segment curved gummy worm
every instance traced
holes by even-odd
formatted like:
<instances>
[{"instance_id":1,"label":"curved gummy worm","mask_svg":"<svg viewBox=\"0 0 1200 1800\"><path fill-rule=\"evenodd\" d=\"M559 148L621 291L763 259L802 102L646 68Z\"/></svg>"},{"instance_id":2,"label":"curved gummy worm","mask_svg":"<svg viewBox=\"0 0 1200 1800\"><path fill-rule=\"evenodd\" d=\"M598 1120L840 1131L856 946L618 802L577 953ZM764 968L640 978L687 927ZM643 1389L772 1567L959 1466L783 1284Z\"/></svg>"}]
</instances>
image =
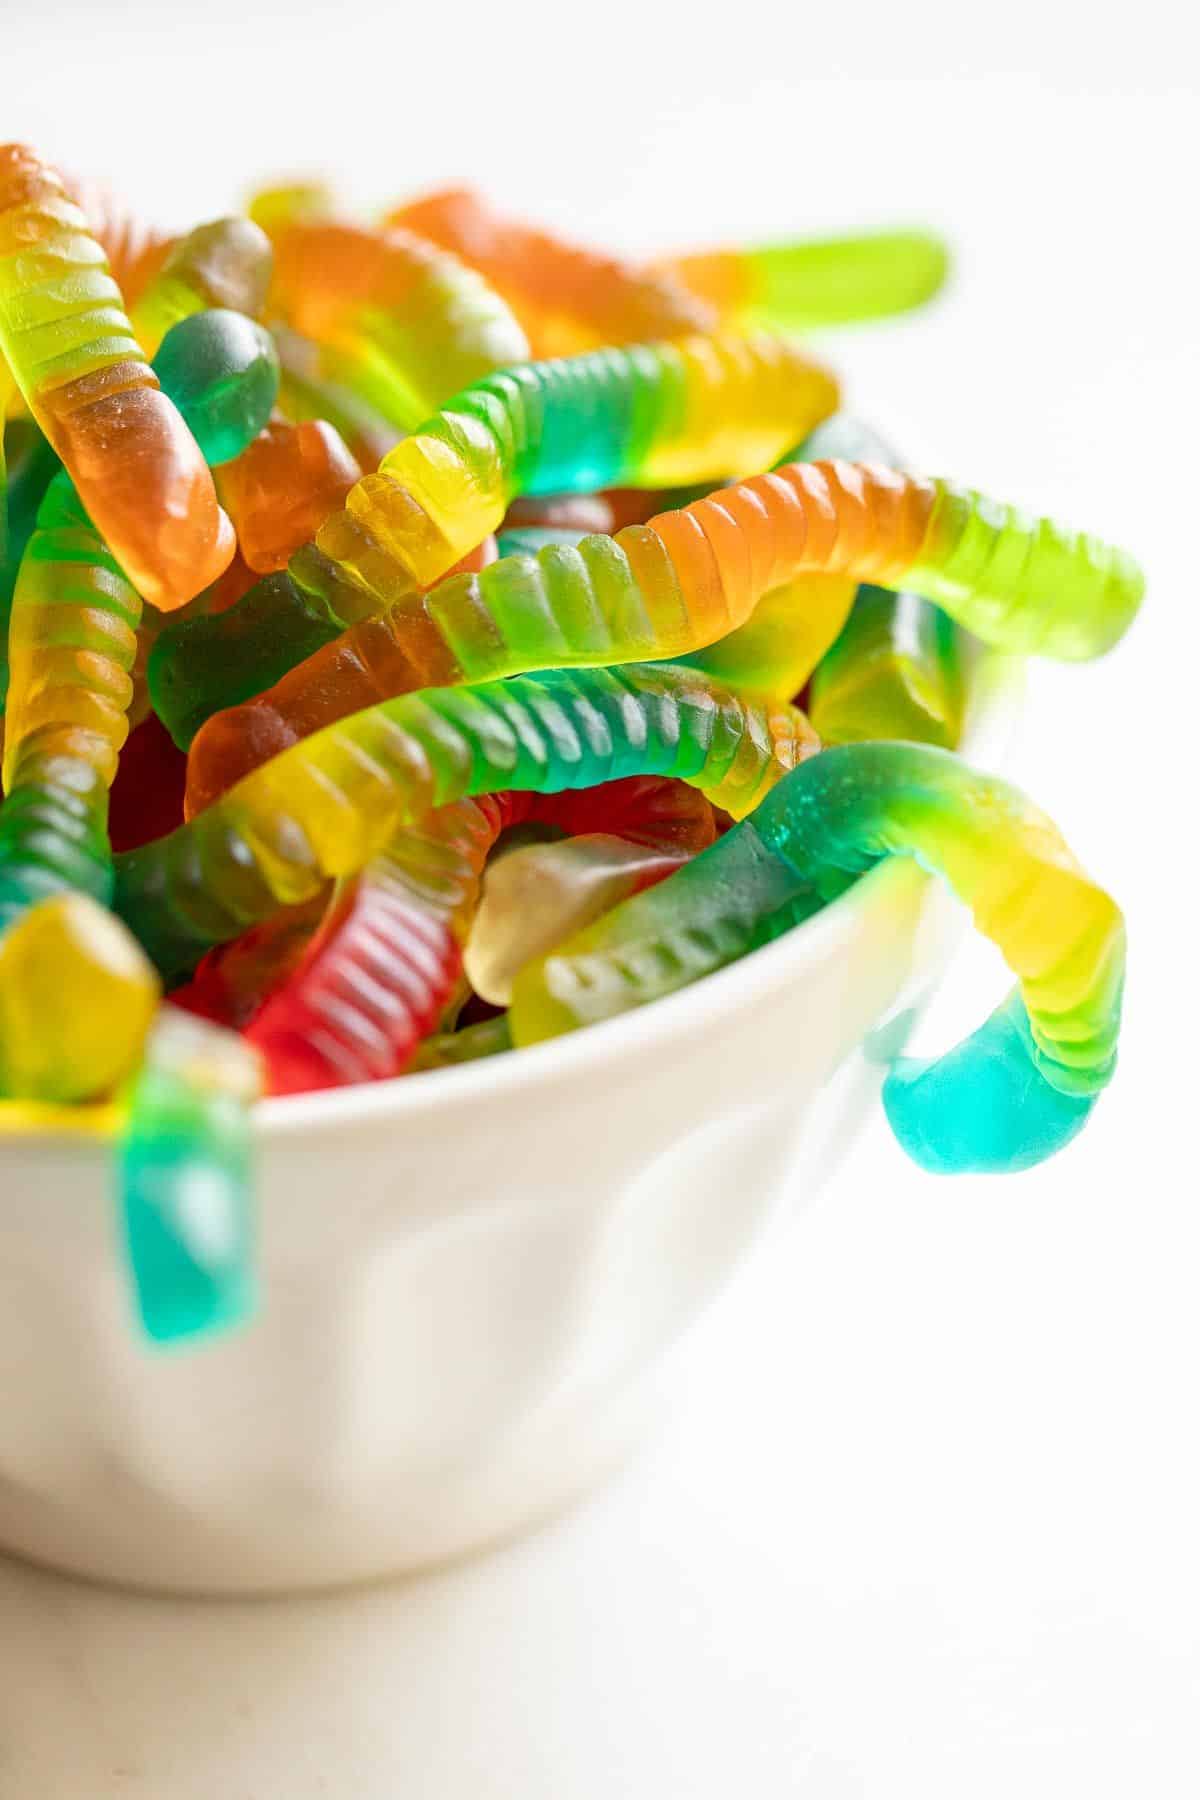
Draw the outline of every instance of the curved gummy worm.
<instances>
[{"instance_id":1,"label":"curved gummy worm","mask_svg":"<svg viewBox=\"0 0 1200 1800\"><path fill-rule=\"evenodd\" d=\"M465 920L473 912L484 862L503 820L501 801L488 795L480 800L462 799L403 829L353 877L342 883L328 914L294 971L283 980L246 1027L245 1035L263 1057L271 1093L289 1093L387 1078L403 1072L421 1042L439 1022L462 971L460 940Z\"/></svg>"},{"instance_id":2,"label":"curved gummy worm","mask_svg":"<svg viewBox=\"0 0 1200 1800\"><path fill-rule=\"evenodd\" d=\"M944 482L911 477L872 464L793 463L616 534L499 561L477 575L455 577L337 639L252 704L212 720L194 746L189 768L189 810L200 808L250 767L338 715L407 689L485 679L529 669L680 657L714 642L745 622L764 593L804 575L823 574L915 589L987 640L1014 649L1077 657L1108 647L1128 624L1141 598L1142 573L1126 553ZM161 680L154 698L170 724L173 711Z\"/></svg>"},{"instance_id":3,"label":"curved gummy worm","mask_svg":"<svg viewBox=\"0 0 1200 1800\"><path fill-rule=\"evenodd\" d=\"M146 355L152 359L169 330L187 316L213 309L229 310L257 320L264 310L271 273L272 253L269 239L259 226L244 217L230 216L201 225L171 244L151 281L130 308L130 321Z\"/></svg>"},{"instance_id":4,"label":"curved gummy worm","mask_svg":"<svg viewBox=\"0 0 1200 1800\"><path fill-rule=\"evenodd\" d=\"M221 800L169 836L117 859L117 906L162 968L173 974L187 971L208 947L229 939L280 906L299 903L330 878L355 873L406 823L461 797L517 788L549 793L637 774L672 775L691 782L737 817L749 810L780 772L817 748L807 721L792 708L742 699L690 670L632 667L617 670L565 671L460 689L432 689L384 702L305 739L243 780Z\"/></svg>"},{"instance_id":5,"label":"curved gummy worm","mask_svg":"<svg viewBox=\"0 0 1200 1800\"><path fill-rule=\"evenodd\" d=\"M660 260L653 266L659 275L672 277L716 311L722 322L792 331L801 331L888 316L920 306L936 294L944 282L950 260L944 243L927 231L882 231L863 235L675 255Z\"/></svg>"},{"instance_id":6,"label":"curved gummy worm","mask_svg":"<svg viewBox=\"0 0 1200 1800\"><path fill-rule=\"evenodd\" d=\"M28 904L59 888L77 888L104 902L111 888L106 838L107 793L127 731L142 600L95 527L65 469L47 487L19 570L9 622L9 674L3 766L4 801L0 802L0 929ZM202 425L200 435L214 447L225 443L240 430L255 430L270 407L273 351L261 328L237 314L209 313L192 316L169 333L159 353L164 381Z\"/></svg>"},{"instance_id":7,"label":"curved gummy worm","mask_svg":"<svg viewBox=\"0 0 1200 1800\"><path fill-rule=\"evenodd\" d=\"M142 601L89 518L66 470L61 470L48 485L18 575L9 628L11 682L5 721L4 798L0 805L0 1064L17 1092L48 1098L85 1098L104 1091L124 1072L143 1036L158 981L124 928L101 910L111 897L113 876L107 827L108 792L126 734ZM235 314L195 314L168 334L159 358L179 350L178 371L190 374L190 391L179 398L203 417L216 443L238 409L238 370L261 388L261 329ZM233 335L220 328L218 360L180 349L180 339L211 350L210 322L233 322ZM36 1018L37 1049L19 1044Z\"/></svg>"},{"instance_id":8,"label":"curved gummy worm","mask_svg":"<svg viewBox=\"0 0 1200 1800\"><path fill-rule=\"evenodd\" d=\"M391 211L387 223L407 228L453 252L482 275L511 304L527 328L537 356L564 355L602 346L662 340L714 329L717 310L668 273L655 273L613 256L568 242L546 231L498 214L472 189L452 188L435 192Z\"/></svg>"},{"instance_id":9,"label":"curved gummy worm","mask_svg":"<svg viewBox=\"0 0 1200 1800\"><path fill-rule=\"evenodd\" d=\"M789 700L800 691L845 624L859 586L852 578L817 574L785 582L763 594L746 621L712 643L677 659L739 689ZM552 546L577 547L588 532L561 528L522 527L502 532L497 541L501 555L518 554L532 555Z\"/></svg>"},{"instance_id":10,"label":"curved gummy worm","mask_svg":"<svg viewBox=\"0 0 1200 1800\"><path fill-rule=\"evenodd\" d=\"M141 599L97 534L67 473L61 470L47 487L18 575L10 623L10 687L7 706L3 782L8 797L31 780L35 766L59 758L75 759L94 769L106 786L111 783L126 734L136 630L141 614Z\"/></svg>"},{"instance_id":11,"label":"curved gummy worm","mask_svg":"<svg viewBox=\"0 0 1200 1800\"><path fill-rule=\"evenodd\" d=\"M692 338L675 344L607 351L514 369L478 382L392 450L377 473L366 475L290 564L291 591L251 592L228 614L189 635L187 658L175 656L165 635L151 677L156 707L182 748L207 715L255 690L232 691L230 645L254 642L253 663L268 673L260 689L300 661L296 638L309 645L314 629L330 639L341 629L374 617L440 579L500 523L511 499L520 494L550 494L615 481L651 486L766 464L836 404L836 386L826 373L781 340Z\"/></svg>"},{"instance_id":12,"label":"curved gummy worm","mask_svg":"<svg viewBox=\"0 0 1200 1800\"><path fill-rule=\"evenodd\" d=\"M260 1090L260 1068L253 1051L236 1036L169 1006L162 1009L146 1041L144 1061L130 1088L126 1121L116 1154L123 1233L138 1317L149 1338L157 1344L175 1343L229 1328L250 1313L255 1302L250 1109Z\"/></svg>"},{"instance_id":13,"label":"curved gummy worm","mask_svg":"<svg viewBox=\"0 0 1200 1800\"><path fill-rule=\"evenodd\" d=\"M71 202L59 177L26 147L0 147L0 349L30 411L70 473L91 519L140 593L162 609L176 608L212 581L228 563L234 551L234 534L217 503L211 476L178 411L162 393L122 308L121 297L80 209Z\"/></svg>"},{"instance_id":14,"label":"curved gummy worm","mask_svg":"<svg viewBox=\"0 0 1200 1800\"><path fill-rule=\"evenodd\" d=\"M273 229L275 262L268 306L292 328L333 352L353 387L398 430L410 430L453 393L491 371L528 359L528 341L507 305L476 273L442 250L402 230L373 231L353 224L300 217L282 219Z\"/></svg>"},{"instance_id":15,"label":"curved gummy worm","mask_svg":"<svg viewBox=\"0 0 1200 1800\"><path fill-rule=\"evenodd\" d=\"M598 832L546 843L534 843L514 849L491 865L463 963L473 991L493 1004L508 1005L514 976L530 962L539 959L624 900L664 879L688 859L686 854L637 846L610 832Z\"/></svg>"},{"instance_id":16,"label":"curved gummy worm","mask_svg":"<svg viewBox=\"0 0 1200 1800\"><path fill-rule=\"evenodd\" d=\"M884 1085L884 1103L897 1138L913 1158L932 1171L1015 1169L1031 1165L1057 1150L1079 1130L1115 1065L1125 958L1124 924L1115 903L1085 875L1051 822L1010 785L973 771L949 752L920 744L864 743L827 750L780 783L747 821L658 888L625 904L542 964L523 973L515 985L510 1022L515 1043L531 1042L643 1002L706 970L719 966L752 945L772 914L831 892L887 855L905 855L944 877L1020 979L1017 991L974 1034L941 1059L897 1062Z\"/></svg>"},{"instance_id":17,"label":"curved gummy worm","mask_svg":"<svg viewBox=\"0 0 1200 1800\"><path fill-rule=\"evenodd\" d=\"M207 952L188 982L171 990L171 1004L220 1025L242 1031L275 988L282 985L301 961L310 941L326 916L333 888L321 888L306 902L274 912L240 936Z\"/></svg>"}]
</instances>

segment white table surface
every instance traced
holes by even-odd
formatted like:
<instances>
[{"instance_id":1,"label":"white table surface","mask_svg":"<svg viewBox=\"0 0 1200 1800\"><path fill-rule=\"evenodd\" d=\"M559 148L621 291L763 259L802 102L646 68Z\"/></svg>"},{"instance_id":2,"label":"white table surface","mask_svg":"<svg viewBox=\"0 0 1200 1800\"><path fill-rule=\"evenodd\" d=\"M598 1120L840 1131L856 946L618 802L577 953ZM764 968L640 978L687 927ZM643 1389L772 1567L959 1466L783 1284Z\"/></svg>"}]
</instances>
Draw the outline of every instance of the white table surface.
<instances>
[{"instance_id":1,"label":"white table surface","mask_svg":"<svg viewBox=\"0 0 1200 1800\"><path fill-rule=\"evenodd\" d=\"M1027 729L1013 767L1126 904L1134 944L1123 1073L1083 1139L1054 1163L1013 1183L933 1183L906 1166L877 1124L838 1183L749 1271L692 1344L681 1404L658 1441L582 1510L489 1557L403 1585L291 1603L190 1604L107 1594L0 1560L0 1800L492 1800L728 1799L1189 1797L1200 1789L1199 1308L1190 1007L1197 1004L1194 898L1183 877L1196 829L1196 456L1195 48L1176 8L1151 0L1104 33L1048 3L971 10L942 0L769 24L752 14L691 31L626 0L592 21L540 5L490 15L466 60L459 14L414 24L381 5L288 21L287 9L212 0L184 33L177 10L135 3L117 24L78 1L30 8L4 25L6 128L186 219L226 206L253 172L332 162L365 200L452 174L484 174L493 192L593 236L634 245L894 217L932 217L961 247L955 292L927 319L831 344L855 405L901 436L912 457L1131 543L1151 570L1151 607L1119 655L1092 669L1034 671ZM964 1024L1000 991L994 964L978 952L959 966L939 1029Z\"/></svg>"}]
</instances>

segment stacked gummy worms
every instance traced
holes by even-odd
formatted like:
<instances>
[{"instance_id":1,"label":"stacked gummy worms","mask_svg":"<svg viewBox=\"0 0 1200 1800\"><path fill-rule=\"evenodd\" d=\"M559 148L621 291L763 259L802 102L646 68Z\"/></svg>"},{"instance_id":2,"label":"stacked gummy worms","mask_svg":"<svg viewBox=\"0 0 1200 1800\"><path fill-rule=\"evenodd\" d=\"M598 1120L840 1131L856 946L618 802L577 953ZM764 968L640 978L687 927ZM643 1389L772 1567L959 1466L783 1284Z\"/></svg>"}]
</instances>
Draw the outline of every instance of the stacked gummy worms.
<instances>
[{"instance_id":1,"label":"stacked gummy worms","mask_svg":"<svg viewBox=\"0 0 1200 1800\"><path fill-rule=\"evenodd\" d=\"M906 232L625 264L496 215L470 192L437 193L370 225L344 219L316 188L268 189L240 216L167 236L15 145L0 150L0 396L3 406L3 798L0 821L0 1124L116 1118L123 1231L142 1322L160 1342L228 1325L253 1303L249 1112L255 1098L385 1078L508 1051L648 1003L766 943L812 915L883 857L906 856L947 880L1015 971L1014 992L975 1034L939 1060L894 1064L883 1098L904 1147L935 1170L1022 1168L1077 1132L1114 1068L1124 966L1122 915L1079 866L1052 823L1012 788L957 759L964 665L974 642L1075 660L1103 653L1123 634L1142 596L1139 568L1120 550L957 485L908 473L884 444L838 411L838 385L796 334L917 306L940 286L945 258L936 240Z\"/></svg>"}]
</instances>

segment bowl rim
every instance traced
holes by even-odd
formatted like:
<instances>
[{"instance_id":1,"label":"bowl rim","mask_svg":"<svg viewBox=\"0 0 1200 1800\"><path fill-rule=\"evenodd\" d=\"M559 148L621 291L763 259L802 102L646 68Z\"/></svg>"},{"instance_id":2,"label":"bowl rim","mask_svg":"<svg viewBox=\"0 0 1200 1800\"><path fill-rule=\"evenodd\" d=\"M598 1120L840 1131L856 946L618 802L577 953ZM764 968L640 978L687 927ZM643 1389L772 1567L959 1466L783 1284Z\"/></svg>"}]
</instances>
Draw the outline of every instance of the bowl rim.
<instances>
[{"instance_id":1,"label":"bowl rim","mask_svg":"<svg viewBox=\"0 0 1200 1800\"><path fill-rule=\"evenodd\" d=\"M757 1004L763 993L842 950L860 927L864 913L888 909L905 892L934 880L909 859L894 857L877 864L837 899L785 935L675 993L624 1014L510 1053L421 1072L419 1082L408 1075L303 1094L263 1098L254 1108L255 1135L260 1144L389 1118L398 1122L461 1105L468 1109L483 1097L515 1099L548 1078L563 1083L692 1032L702 1020L709 1027L721 1016ZM972 645L969 657L966 712L959 753L985 764L1003 758L1015 731L1023 699L1025 659L1009 653ZM119 1114L112 1103L87 1110L78 1124L65 1123L58 1107L53 1120L39 1121L36 1108L11 1132L0 1131L0 1156L9 1143L67 1143L86 1136L102 1141L113 1133Z\"/></svg>"}]
</instances>

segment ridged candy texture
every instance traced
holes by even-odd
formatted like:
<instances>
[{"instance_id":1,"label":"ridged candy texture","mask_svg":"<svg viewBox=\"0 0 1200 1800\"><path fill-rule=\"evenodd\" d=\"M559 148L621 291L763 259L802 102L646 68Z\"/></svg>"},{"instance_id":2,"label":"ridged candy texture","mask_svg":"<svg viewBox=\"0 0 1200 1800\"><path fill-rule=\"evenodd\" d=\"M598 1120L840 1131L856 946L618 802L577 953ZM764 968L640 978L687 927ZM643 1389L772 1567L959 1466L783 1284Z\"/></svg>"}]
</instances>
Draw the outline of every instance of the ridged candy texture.
<instances>
[{"instance_id":1,"label":"ridged candy texture","mask_svg":"<svg viewBox=\"0 0 1200 1800\"><path fill-rule=\"evenodd\" d=\"M781 339L700 337L669 344L605 351L507 370L467 388L387 455L378 474L365 477L348 498L347 508L318 533L315 558L302 553L291 565L299 585L322 592L330 563L359 593L347 596L336 582L330 610L347 624L436 579L500 524L513 497L628 485L654 488L731 474L768 464L836 405L837 387L826 371Z\"/></svg>"},{"instance_id":2,"label":"ridged candy texture","mask_svg":"<svg viewBox=\"0 0 1200 1800\"><path fill-rule=\"evenodd\" d=\"M1083 872L1052 823L1009 784L976 773L950 753L924 745L872 743L829 749L779 784L748 821L653 892L629 902L517 981L510 1018L514 1042L530 1042L643 1002L680 983L671 976L685 963L690 977L722 965L760 939L773 914L841 891L847 881L889 855L905 855L944 877L1019 978L1019 989L978 1031L945 1056L929 1062L900 1060L884 1085L885 1108L901 1143L922 1165L937 1172L1026 1168L1058 1149L1079 1130L1115 1065L1125 958L1125 933L1119 909Z\"/></svg>"},{"instance_id":3,"label":"ridged candy texture","mask_svg":"<svg viewBox=\"0 0 1200 1800\"><path fill-rule=\"evenodd\" d=\"M105 831L107 797L127 731L142 601L90 520L66 470L49 482L18 572L8 632L9 680L3 771L5 797L0 806L0 926L49 891L75 887L103 902L111 887ZM214 444L226 441L236 416L249 431L258 430L260 412L246 412L244 388L253 389L253 405L269 411L274 385L264 383L262 329L236 314L213 312L192 316L170 331L158 354L181 380L180 398L211 423ZM268 358L267 377L278 368Z\"/></svg>"},{"instance_id":4,"label":"ridged candy texture","mask_svg":"<svg viewBox=\"0 0 1200 1800\"><path fill-rule=\"evenodd\" d=\"M217 504L211 476L179 413L161 391L122 308L121 297L81 211L68 197L60 178L28 149L12 145L0 149L0 350L32 414L70 473L89 515L141 596L165 610L181 605L217 577L234 553L234 534Z\"/></svg>"},{"instance_id":5,"label":"ridged candy texture","mask_svg":"<svg viewBox=\"0 0 1200 1800\"><path fill-rule=\"evenodd\" d=\"M529 669L678 657L715 642L746 621L763 594L802 575L824 574L918 591L983 638L1008 649L1071 657L1094 655L1113 644L1140 604L1144 581L1135 561L1120 550L951 485L871 465L831 462L791 464L615 534L500 560L480 573L446 580L427 595L397 603L384 619L349 632L248 707L214 718L195 741L189 769L189 810L199 810L257 760L290 746L298 735L383 696L431 684L488 679Z\"/></svg>"},{"instance_id":6,"label":"ridged candy texture","mask_svg":"<svg viewBox=\"0 0 1200 1800\"><path fill-rule=\"evenodd\" d=\"M39 509L36 528L20 567L10 623L10 691L6 719L3 783L7 795L27 783L37 763L56 757L73 757L94 769L106 787L111 784L125 737L141 599L95 531L65 470L53 479Z\"/></svg>"},{"instance_id":7,"label":"ridged candy texture","mask_svg":"<svg viewBox=\"0 0 1200 1800\"><path fill-rule=\"evenodd\" d=\"M694 339L682 343L606 352L516 369L477 383L390 452L379 471L365 476L289 565L290 589L253 588L228 614L188 629L187 656L164 636L150 675L155 704L178 743L185 747L205 716L256 691L224 673L245 660L250 642L260 692L311 652L313 624L327 639L440 581L495 528L515 495L580 491L611 481L653 487L673 479L673 470L698 480L768 463L836 404L836 386L826 373L781 340ZM431 642L413 647L426 683L456 679L433 634L416 632ZM678 643L679 654L706 639ZM624 650L614 659L656 652Z\"/></svg>"},{"instance_id":8,"label":"ridged candy texture","mask_svg":"<svg viewBox=\"0 0 1200 1800\"><path fill-rule=\"evenodd\" d=\"M787 700L797 694L844 626L859 586L852 578L842 576L805 575L768 591L756 602L750 617L714 642L678 658L729 685L751 692ZM525 527L500 534L498 543L501 554L533 555L558 545L577 549L589 532L558 528Z\"/></svg>"},{"instance_id":9,"label":"ridged candy texture","mask_svg":"<svg viewBox=\"0 0 1200 1800\"><path fill-rule=\"evenodd\" d=\"M1100 654L1119 638L1135 614L1145 583L1136 562L1119 549L942 480L908 476L880 466L827 462L786 465L671 514L659 514L646 527L627 527L614 541L628 553L654 539L665 545L679 584L722 594L718 635L749 615L744 599L803 573L841 573L889 587L907 586L937 603L984 640L1012 650L1075 659ZM482 590L496 595L494 617L528 611L533 590L555 565L546 553L526 563L513 588L521 607L500 598L502 585L516 572L502 563L478 578ZM464 532L476 543L482 517L492 518L503 497L501 472L493 456L480 465L475 492L495 494L487 509ZM523 479L519 454L511 457L521 491L536 491L539 470L556 446L539 433L536 469ZM472 610L467 595L445 583L429 610ZM371 511L363 492L376 493L368 477L350 496L350 512ZM393 455L406 452L435 461L428 447L408 439ZM592 471L588 480L629 479L629 472ZM571 633L559 630L555 655L569 652ZM461 635L468 660L473 633L469 625ZM422 517L433 518L432 486ZM458 525L447 516L446 529L452 539ZM556 469L546 491L562 483ZM644 473L654 459L649 453L640 463Z\"/></svg>"},{"instance_id":10,"label":"ridged candy texture","mask_svg":"<svg viewBox=\"0 0 1200 1800\"><path fill-rule=\"evenodd\" d=\"M456 801L405 827L352 878L346 881L300 962L248 1023L246 1037L262 1055L271 1093L288 1093L388 1078L404 1071L422 1040L437 1026L462 974L461 934L475 907L484 863L503 823L502 803L491 797Z\"/></svg>"},{"instance_id":11,"label":"ridged candy texture","mask_svg":"<svg viewBox=\"0 0 1200 1800\"><path fill-rule=\"evenodd\" d=\"M373 231L353 224L299 218L282 222L274 235L275 265L268 305L291 327L339 354L353 386L398 430L410 430L453 393L491 371L528 359L529 343L509 308L479 275L442 250L402 230Z\"/></svg>"},{"instance_id":12,"label":"ridged candy texture","mask_svg":"<svg viewBox=\"0 0 1200 1800\"><path fill-rule=\"evenodd\" d=\"M809 723L792 708L740 699L692 670L633 668L556 673L467 689L429 690L379 704L303 741L250 775L220 801L169 836L118 859L117 907L164 971L182 975L210 945L230 939L279 906L302 902L329 878L355 873L404 825L438 806L469 795L513 789L549 792L640 774L670 775L688 780L737 817L751 809L780 773L817 748Z\"/></svg>"}]
</instances>

